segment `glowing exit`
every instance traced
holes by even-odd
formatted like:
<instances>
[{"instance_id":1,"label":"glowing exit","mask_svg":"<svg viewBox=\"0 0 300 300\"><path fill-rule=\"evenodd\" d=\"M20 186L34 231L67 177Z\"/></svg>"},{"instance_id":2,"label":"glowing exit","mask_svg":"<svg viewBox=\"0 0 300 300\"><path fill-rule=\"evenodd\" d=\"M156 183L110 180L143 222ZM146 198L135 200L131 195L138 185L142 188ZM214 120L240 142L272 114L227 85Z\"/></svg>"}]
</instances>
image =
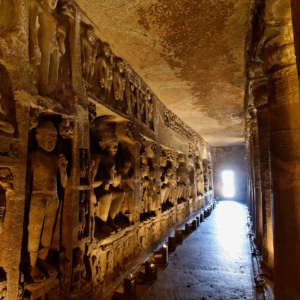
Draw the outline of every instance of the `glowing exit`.
<instances>
[{"instance_id":1,"label":"glowing exit","mask_svg":"<svg viewBox=\"0 0 300 300\"><path fill-rule=\"evenodd\" d=\"M234 176L233 171L223 171L222 174L222 188L223 196L229 198L234 197L235 193L234 188Z\"/></svg>"}]
</instances>

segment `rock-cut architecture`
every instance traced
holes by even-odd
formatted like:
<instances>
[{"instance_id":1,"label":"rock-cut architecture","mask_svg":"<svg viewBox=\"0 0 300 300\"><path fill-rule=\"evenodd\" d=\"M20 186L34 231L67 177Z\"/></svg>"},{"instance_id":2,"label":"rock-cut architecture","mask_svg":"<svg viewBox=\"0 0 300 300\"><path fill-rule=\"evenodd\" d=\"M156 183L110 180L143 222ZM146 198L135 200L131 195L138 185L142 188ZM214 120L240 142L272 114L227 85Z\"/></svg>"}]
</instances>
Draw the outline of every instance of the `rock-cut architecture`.
<instances>
[{"instance_id":1,"label":"rock-cut architecture","mask_svg":"<svg viewBox=\"0 0 300 300\"><path fill-rule=\"evenodd\" d=\"M236 173L236 192L233 198L248 204L255 247L261 254L261 266L274 284L275 300L298 300L300 288L300 199L300 120L299 97L300 51L300 4L295 0L177 0L127 1L96 0L0 0L0 300L108 299L133 270L148 258L159 245L178 228L205 209L214 206L216 197L223 198L221 172L229 167Z\"/></svg>"}]
</instances>

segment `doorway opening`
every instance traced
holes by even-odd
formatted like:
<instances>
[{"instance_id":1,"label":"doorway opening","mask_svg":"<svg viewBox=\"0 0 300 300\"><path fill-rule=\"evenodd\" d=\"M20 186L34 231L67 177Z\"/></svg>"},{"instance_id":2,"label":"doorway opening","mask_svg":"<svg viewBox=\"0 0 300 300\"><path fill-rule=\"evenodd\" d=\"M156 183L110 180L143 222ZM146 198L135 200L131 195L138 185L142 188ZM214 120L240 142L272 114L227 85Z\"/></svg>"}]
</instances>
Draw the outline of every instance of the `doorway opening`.
<instances>
[{"instance_id":1,"label":"doorway opening","mask_svg":"<svg viewBox=\"0 0 300 300\"><path fill-rule=\"evenodd\" d=\"M228 198L232 198L235 196L234 179L234 175L233 171L229 170L227 170L222 172L222 189L223 197Z\"/></svg>"}]
</instances>

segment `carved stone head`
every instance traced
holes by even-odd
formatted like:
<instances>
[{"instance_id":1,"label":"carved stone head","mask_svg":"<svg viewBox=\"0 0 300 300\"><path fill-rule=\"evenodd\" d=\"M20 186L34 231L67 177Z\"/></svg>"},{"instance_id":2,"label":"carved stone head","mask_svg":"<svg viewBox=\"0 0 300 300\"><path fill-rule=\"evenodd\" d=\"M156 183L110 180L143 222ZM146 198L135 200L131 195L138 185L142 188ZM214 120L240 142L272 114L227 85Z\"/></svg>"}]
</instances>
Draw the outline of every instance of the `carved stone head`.
<instances>
[{"instance_id":1,"label":"carved stone head","mask_svg":"<svg viewBox=\"0 0 300 300\"><path fill-rule=\"evenodd\" d=\"M56 145L57 137L57 131L52 122L48 121L44 121L40 123L36 129L36 134L35 136L39 147L48 152L49 152L53 151Z\"/></svg>"},{"instance_id":2,"label":"carved stone head","mask_svg":"<svg viewBox=\"0 0 300 300\"><path fill-rule=\"evenodd\" d=\"M50 8L53 10L56 8L58 0L47 0L47 2Z\"/></svg>"}]
</instances>

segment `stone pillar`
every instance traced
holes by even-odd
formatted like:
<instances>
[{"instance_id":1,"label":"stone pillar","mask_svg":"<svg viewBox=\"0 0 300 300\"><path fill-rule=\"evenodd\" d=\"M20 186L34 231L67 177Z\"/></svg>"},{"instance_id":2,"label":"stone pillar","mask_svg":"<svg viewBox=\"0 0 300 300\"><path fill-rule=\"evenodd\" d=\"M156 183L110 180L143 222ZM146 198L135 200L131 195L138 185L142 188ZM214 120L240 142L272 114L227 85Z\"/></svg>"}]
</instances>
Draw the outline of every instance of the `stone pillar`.
<instances>
[{"instance_id":1,"label":"stone pillar","mask_svg":"<svg viewBox=\"0 0 300 300\"><path fill-rule=\"evenodd\" d=\"M266 27L264 35L264 42L262 56L264 63L264 71L269 75L268 96L268 104L270 120L270 137L271 169L273 181L274 203L274 284L275 300L287 299L292 300L299 300L300 282L300 208L300 116L299 101L298 78L294 50L292 23L287 21L286 13L283 20L267 23L277 27ZM271 1L267 3L271 8L267 6L267 11L273 17L282 12L283 4L288 5L289 1L282 0L280 12L276 10Z\"/></svg>"},{"instance_id":2,"label":"stone pillar","mask_svg":"<svg viewBox=\"0 0 300 300\"><path fill-rule=\"evenodd\" d=\"M255 240L255 244L260 251L262 248L262 199L261 188L260 165L260 159L259 144L258 135L257 118L257 114L256 109L252 106L248 107L248 112L251 117L251 132L253 147L253 156L254 178L254 183L253 181L255 192Z\"/></svg>"},{"instance_id":3,"label":"stone pillar","mask_svg":"<svg viewBox=\"0 0 300 300\"><path fill-rule=\"evenodd\" d=\"M259 142L260 162L261 190L262 198L262 220L263 224L262 247L262 263L266 265L268 269L273 270L274 266L274 257L273 234L273 205L272 201L273 197L272 193L271 174L269 141L270 137L269 130L268 94L268 80L262 73L261 63L252 64L251 73L251 91L254 97L254 105L257 111L258 139Z\"/></svg>"},{"instance_id":4,"label":"stone pillar","mask_svg":"<svg viewBox=\"0 0 300 300\"><path fill-rule=\"evenodd\" d=\"M251 218L252 224L251 230L255 232L255 203L254 199L255 197L253 181L254 183L254 172L253 161L252 140L250 127L251 125L251 121L250 117L246 119L246 125L245 123L246 129L246 149L247 153L248 171L248 205Z\"/></svg>"}]
</instances>

